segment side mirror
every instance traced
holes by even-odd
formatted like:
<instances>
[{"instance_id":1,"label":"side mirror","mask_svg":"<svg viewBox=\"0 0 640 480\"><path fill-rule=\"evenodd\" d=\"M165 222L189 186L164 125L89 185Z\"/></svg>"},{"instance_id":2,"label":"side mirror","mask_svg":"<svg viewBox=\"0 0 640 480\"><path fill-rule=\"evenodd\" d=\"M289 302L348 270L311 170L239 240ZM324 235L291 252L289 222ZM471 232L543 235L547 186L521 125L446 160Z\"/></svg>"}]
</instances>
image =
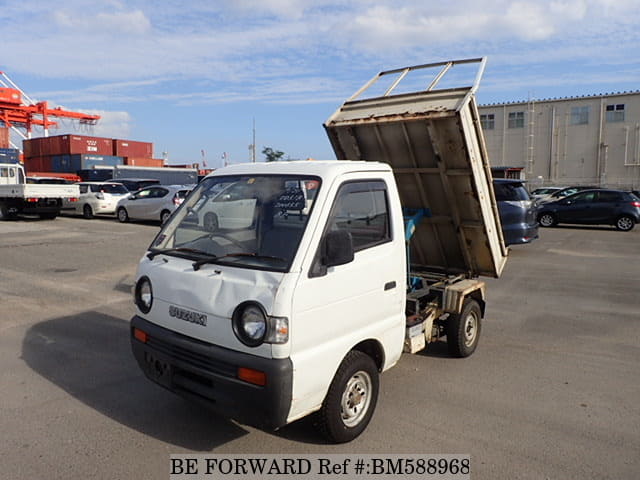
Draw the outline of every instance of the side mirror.
<instances>
[{"instance_id":1,"label":"side mirror","mask_svg":"<svg viewBox=\"0 0 640 480\"><path fill-rule=\"evenodd\" d=\"M322 248L322 264L327 267L337 266L349 263L354 260L354 251L352 237L350 233L345 230L329 231L324 240Z\"/></svg>"}]
</instances>

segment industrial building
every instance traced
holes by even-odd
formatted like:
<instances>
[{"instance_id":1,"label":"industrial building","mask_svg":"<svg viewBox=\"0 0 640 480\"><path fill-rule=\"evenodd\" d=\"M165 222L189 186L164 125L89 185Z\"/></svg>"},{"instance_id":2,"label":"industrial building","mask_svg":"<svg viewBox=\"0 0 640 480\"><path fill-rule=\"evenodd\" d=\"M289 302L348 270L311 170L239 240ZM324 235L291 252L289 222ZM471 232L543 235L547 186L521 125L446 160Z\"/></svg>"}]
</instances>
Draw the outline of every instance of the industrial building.
<instances>
[{"instance_id":1,"label":"industrial building","mask_svg":"<svg viewBox=\"0 0 640 480\"><path fill-rule=\"evenodd\" d=\"M590 185L625 189L640 188L640 91L607 94L484 105L478 107L490 160L492 166L522 168L521 176L534 184L555 185Z\"/></svg>"}]
</instances>

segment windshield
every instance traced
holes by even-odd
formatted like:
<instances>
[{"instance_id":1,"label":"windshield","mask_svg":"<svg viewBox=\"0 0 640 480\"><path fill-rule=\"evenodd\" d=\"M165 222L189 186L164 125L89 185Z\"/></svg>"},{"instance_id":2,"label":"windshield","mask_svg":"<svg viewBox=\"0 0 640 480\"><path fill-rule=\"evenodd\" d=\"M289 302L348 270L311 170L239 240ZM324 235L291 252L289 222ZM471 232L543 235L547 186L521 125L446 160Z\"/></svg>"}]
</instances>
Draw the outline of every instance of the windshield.
<instances>
[{"instance_id":1,"label":"windshield","mask_svg":"<svg viewBox=\"0 0 640 480\"><path fill-rule=\"evenodd\" d=\"M319 177L287 175L240 175L236 176L215 176L204 179L195 189L160 232L150 248L152 255L163 253L193 259L195 268L207 263L214 263L285 272L289 270L306 226L320 182Z\"/></svg>"}]
</instances>

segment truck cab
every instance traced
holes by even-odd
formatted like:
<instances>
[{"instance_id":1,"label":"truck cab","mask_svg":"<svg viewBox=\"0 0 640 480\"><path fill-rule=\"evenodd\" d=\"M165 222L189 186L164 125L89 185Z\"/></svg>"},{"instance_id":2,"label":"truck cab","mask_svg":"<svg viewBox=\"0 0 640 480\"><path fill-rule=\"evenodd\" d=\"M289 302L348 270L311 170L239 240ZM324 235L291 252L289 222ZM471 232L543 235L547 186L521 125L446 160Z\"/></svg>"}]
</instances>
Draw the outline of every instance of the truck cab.
<instances>
[{"instance_id":1,"label":"truck cab","mask_svg":"<svg viewBox=\"0 0 640 480\"><path fill-rule=\"evenodd\" d=\"M382 163L326 161L258 164L230 166L202 181L158 235L139 267L136 297L139 313L132 319L133 349L140 365L149 376L171 390L204 401L224 413L254 425L277 428L320 408L338 369L351 351L363 352L368 370L367 399L374 396L373 388L377 388L377 373L388 369L401 357L405 327L405 252L402 213L391 168ZM237 217L216 229L206 228L199 219L211 211L208 197L219 198L220 184L244 185L235 189L237 202L244 202L244 207L235 210ZM317 193L309 210L300 186L312 181ZM356 419L361 411L356 401L353 415ZM173 357L178 345L185 354ZM199 352L197 358L187 354L190 350Z\"/></svg>"}]
</instances>

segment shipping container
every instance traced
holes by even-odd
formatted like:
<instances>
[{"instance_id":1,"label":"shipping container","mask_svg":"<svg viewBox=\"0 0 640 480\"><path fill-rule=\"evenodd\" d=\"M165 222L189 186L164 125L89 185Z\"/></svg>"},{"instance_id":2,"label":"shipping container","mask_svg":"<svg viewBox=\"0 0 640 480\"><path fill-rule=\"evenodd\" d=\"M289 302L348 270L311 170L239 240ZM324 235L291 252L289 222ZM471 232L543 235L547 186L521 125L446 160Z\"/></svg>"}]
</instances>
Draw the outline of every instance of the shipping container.
<instances>
[{"instance_id":1,"label":"shipping container","mask_svg":"<svg viewBox=\"0 0 640 480\"><path fill-rule=\"evenodd\" d=\"M0 163L19 163L20 158L20 154L19 150L15 149L7 148L0 148Z\"/></svg>"},{"instance_id":2,"label":"shipping container","mask_svg":"<svg viewBox=\"0 0 640 480\"><path fill-rule=\"evenodd\" d=\"M9 128L4 127L0 127L0 148L10 148L10 135Z\"/></svg>"},{"instance_id":3,"label":"shipping container","mask_svg":"<svg viewBox=\"0 0 640 480\"><path fill-rule=\"evenodd\" d=\"M80 170L89 169L99 166L111 166L122 165L123 161L122 157L106 155L82 155L76 154L74 155L61 155L53 156L52 159L51 170L57 172L62 172L75 173Z\"/></svg>"},{"instance_id":4,"label":"shipping container","mask_svg":"<svg viewBox=\"0 0 640 480\"><path fill-rule=\"evenodd\" d=\"M61 136L41 137L23 141L23 149L26 157L37 156L47 156L64 155L85 154L104 155L111 156L113 151L112 144L112 139L108 138L96 137L77 135L59 135Z\"/></svg>"},{"instance_id":5,"label":"shipping container","mask_svg":"<svg viewBox=\"0 0 640 480\"><path fill-rule=\"evenodd\" d=\"M164 160L162 159L145 158L139 157L125 157L123 164L131 166L158 167L164 167Z\"/></svg>"},{"instance_id":6,"label":"shipping container","mask_svg":"<svg viewBox=\"0 0 640 480\"><path fill-rule=\"evenodd\" d=\"M198 173L197 169L187 169L162 167L158 168L131 166L116 166L113 170L113 179L129 179L133 178L142 179L155 179L159 180L161 184L167 185L178 184L196 184L198 181Z\"/></svg>"},{"instance_id":7,"label":"shipping container","mask_svg":"<svg viewBox=\"0 0 640 480\"><path fill-rule=\"evenodd\" d=\"M20 91L12 88L0 87L0 103L19 105L22 103L22 97Z\"/></svg>"},{"instance_id":8,"label":"shipping container","mask_svg":"<svg viewBox=\"0 0 640 480\"><path fill-rule=\"evenodd\" d=\"M140 158L147 158L149 159L153 157L153 143L127 140L113 139L113 150L112 154L116 156Z\"/></svg>"},{"instance_id":9,"label":"shipping container","mask_svg":"<svg viewBox=\"0 0 640 480\"><path fill-rule=\"evenodd\" d=\"M51 165L52 161L52 157L47 156L45 157L25 157L24 162L24 167L28 175L31 171L41 172L47 172L52 171Z\"/></svg>"}]
</instances>

